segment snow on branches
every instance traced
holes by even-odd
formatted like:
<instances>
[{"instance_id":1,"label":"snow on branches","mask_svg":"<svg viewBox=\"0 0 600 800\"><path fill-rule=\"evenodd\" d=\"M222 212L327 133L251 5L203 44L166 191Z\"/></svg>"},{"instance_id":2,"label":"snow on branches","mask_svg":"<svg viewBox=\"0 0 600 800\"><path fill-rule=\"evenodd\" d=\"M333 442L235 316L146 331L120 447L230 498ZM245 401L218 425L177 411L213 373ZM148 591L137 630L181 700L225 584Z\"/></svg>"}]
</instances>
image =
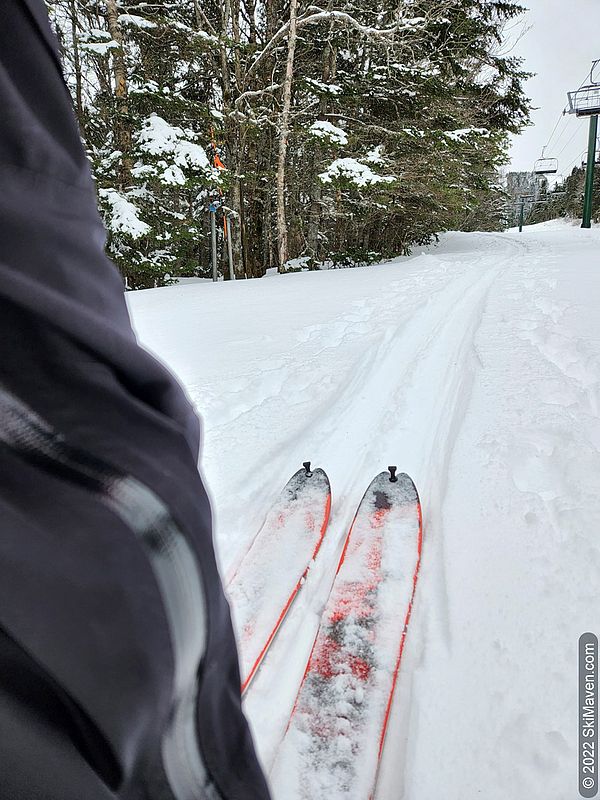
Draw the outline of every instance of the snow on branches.
<instances>
[{"instance_id":1,"label":"snow on branches","mask_svg":"<svg viewBox=\"0 0 600 800\"><path fill-rule=\"evenodd\" d=\"M188 167L211 175L212 171L206 152L203 147L192 140L198 137L193 131L171 125L158 115L154 113L143 120L141 129L136 136L140 151L156 156L171 156L174 165L180 168Z\"/></svg>"},{"instance_id":2,"label":"snow on branches","mask_svg":"<svg viewBox=\"0 0 600 800\"><path fill-rule=\"evenodd\" d=\"M318 138L326 140L333 144L342 145L348 145L348 138L347 134L343 129L338 127L327 121L317 120L312 125L309 130L312 135Z\"/></svg>"},{"instance_id":3,"label":"snow on branches","mask_svg":"<svg viewBox=\"0 0 600 800\"><path fill-rule=\"evenodd\" d=\"M528 107L522 88L524 76L517 58L499 55L497 45L506 22L520 13L518 3L507 0L333 0L291 0L283 4L257 0L210 3L205 0L171 0L167 3L142 3L137 0L105 0L100 4L79 0L51 0L51 19L59 29L67 80L97 180L110 234L107 248L134 287L153 285L168 274L211 274L210 208L218 207L218 250L226 266L229 245L237 277L257 277L273 266L284 270L298 258L320 265L350 252L354 263L407 251L413 243L423 243L442 230L462 226L468 209L481 208L478 227L499 225L497 168L505 154L508 133L517 132L527 119Z\"/></svg>"},{"instance_id":4,"label":"snow on branches","mask_svg":"<svg viewBox=\"0 0 600 800\"><path fill-rule=\"evenodd\" d=\"M139 218L139 210L136 206L120 193L113 189L99 189L99 197L109 206L109 214L104 218L108 228L112 233L125 234L129 236L133 239L137 239L149 233L152 228Z\"/></svg>"},{"instance_id":5,"label":"snow on branches","mask_svg":"<svg viewBox=\"0 0 600 800\"><path fill-rule=\"evenodd\" d=\"M378 175L367 165L353 158L340 158L331 163L325 171L319 174L319 178L323 183L330 184L336 181L340 181L354 185L360 188L377 184L386 183L393 183L396 179L392 176L382 176Z\"/></svg>"}]
</instances>

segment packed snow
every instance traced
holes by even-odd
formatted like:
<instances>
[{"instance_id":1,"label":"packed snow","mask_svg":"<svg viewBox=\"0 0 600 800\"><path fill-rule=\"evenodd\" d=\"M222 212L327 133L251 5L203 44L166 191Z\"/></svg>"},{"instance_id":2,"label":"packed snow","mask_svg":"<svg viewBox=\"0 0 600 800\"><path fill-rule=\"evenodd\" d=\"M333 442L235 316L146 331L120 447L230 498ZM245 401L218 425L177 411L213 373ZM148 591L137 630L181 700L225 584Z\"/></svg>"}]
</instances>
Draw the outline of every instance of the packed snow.
<instances>
[{"instance_id":1,"label":"packed snow","mask_svg":"<svg viewBox=\"0 0 600 800\"><path fill-rule=\"evenodd\" d=\"M424 539L420 576L378 782L376 800L561 800L577 796L577 642L581 632L600 630L600 314L600 232L556 222L501 234L446 234L438 246L416 251L413 256L365 268L296 273L267 280L189 284L127 294L139 338L179 375L204 420L202 471L213 498L216 540L224 576L237 569L287 479L308 459L327 470L334 492L330 525L313 568L246 696L245 705L266 772L271 775L328 596L344 537L364 491L374 475L393 463L414 477L424 506ZM294 792L274 782L274 800L300 800Z\"/></svg>"}]
</instances>

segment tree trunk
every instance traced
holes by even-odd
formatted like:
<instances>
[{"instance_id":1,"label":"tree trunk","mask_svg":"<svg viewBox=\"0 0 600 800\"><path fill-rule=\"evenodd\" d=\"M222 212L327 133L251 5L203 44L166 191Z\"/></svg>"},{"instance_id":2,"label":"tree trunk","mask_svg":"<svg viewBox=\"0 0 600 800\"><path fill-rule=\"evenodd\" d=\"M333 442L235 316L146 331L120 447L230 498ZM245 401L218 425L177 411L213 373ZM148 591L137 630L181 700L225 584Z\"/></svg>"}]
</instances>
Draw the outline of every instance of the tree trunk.
<instances>
[{"instance_id":1,"label":"tree trunk","mask_svg":"<svg viewBox=\"0 0 600 800\"><path fill-rule=\"evenodd\" d=\"M285 271L285 265L288 260L288 238L285 203L285 193L286 175L285 170L290 127L290 118L294 62L297 39L297 22L298 0L290 0L290 25L288 37L288 48L286 70L283 88L283 101L280 122L280 132L277 175L277 231L279 266L279 272Z\"/></svg>"},{"instance_id":2,"label":"tree trunk","mask_svg":"<svg viewBox=\"0 0 600 800\"><path fill-rule=\"evenodd\" d=\"M81 130L83 130L83 109L82 86L82 79L80 53L77 35L77 8L76 4L77 0L70 0L69 5L71 28L73 55L73 61L75 77L75 107L76 113Z\"/></svg>"},{"instance_id":3,"label":"tree trunk","mask_svg":"<svg viewBox=\"0 0 600 800\"><path fill-rule=\"evenodd\" d=\"M231 233L232 250L235 275L236 279L245 278L244 258L242 236L242 224L243 220L242 213L242 202L240 181L237 175L234 175L231 191L231 203L234 214L234 218Z\"/></svg>"},{"instance_id":4,"label":"tree trunk","mask_svg":"<svg viewBox=\"0 0 600 800\"><path fill-rule=\"evenodd\" d=\"M317 262L319 256L319 233L321 225L323 184L318 176L321 157L320 147L316 142L313 146L313 155L311 177L311 201L308 214L307 247L310 256ZM322 82L326 84L336 75L336 51L330 42L328 42L323 54ZM319 114L319 119L326 119L325 115L327 111L328 104L326 96L320 99ZM333 33L333 25L329 26L329 38ZM331 1L327 8L332 9Z\"/></svg>"},{"instance_id":5,"label":"tree trunk","mask_svg":"<svg viewBox=\"0 0 600 800\"><path fill-rule=\"evenodd\" d=\"M307 235L307 246L308 252L314 261L318 261L319 255L319 234L321 218L321 205L322 187L319 179L316 176L313 180L311 191L311 202L309 210L309 215Z\"/></svg>"},{"instance_id":6,"label":"tree trunk","mask_svg":"<svg viewBox=\"0 0 600 800\"><path fill-rule=\"evenodd\" d=\"M130 160L131 140L131 129L129 115L127 77L122 33L118 19L117 0L106 0L106 13L108 29L113 40L120 46L112 52L113 69L115 85L114 89L116 102L115 137L117 147L121 152L121 166L119 178L119 187L122 191L131 183L131 164Z\"/></svg>"}]
</instances>

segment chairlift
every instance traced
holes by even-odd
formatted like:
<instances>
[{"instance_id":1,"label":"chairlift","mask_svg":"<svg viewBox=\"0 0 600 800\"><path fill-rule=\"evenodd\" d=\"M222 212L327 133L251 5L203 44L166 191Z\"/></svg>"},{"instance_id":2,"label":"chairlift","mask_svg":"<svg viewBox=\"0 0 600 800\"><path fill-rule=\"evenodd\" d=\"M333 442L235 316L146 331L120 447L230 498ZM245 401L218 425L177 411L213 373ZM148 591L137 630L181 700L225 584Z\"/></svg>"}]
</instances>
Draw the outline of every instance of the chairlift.
<instances>
[{"instance_id":1,"label":"chairlift","mask_svg":"<svg viewBox=\"0 0 600 800\"><path fill-rule=\"evenodd\" d=\"M587 156L588 154L586 149L580 156L580 167L585 170L587 167ZM599 156L600 154L597 154L595 164L595 168L600 167L600 163ZM576 163L573 168L578 168Z\"/></svg>"},{"instance_id":2,"label":"chairlift","mask_svg":"<svg viewBox=\"0 0 600 800\"><path fill-rule=\"evenodd\" d=\"M568 113L574 114L578 117L591 116L600 114L600 59L593 62L589 77L589 83L572 92L567 93L568 97L569 107Z\"/></svg>"},{"instance_id":3,"label":"chairlift","mask_svg":"<svg viewBox=\"0 0 600 800\"><path fill-rule=\"evenodd\" d=\"M545 147L542 151L542 157L536 160L533 171L535 175L539 175L556 174L558 171L558 159L554 158L548 158L544 157Z\"/></svg>"},{"instance_id":4,"label":"chairlift","mask_svg":"<svg viewBox=\"0 0 600 800\"><path fill-rule=\"evenodd\" d=\"M568 92L569 110L569 114L574 114L578 117L591 116L600 114L600 85L589 85L581 88L573 92Z\"/></svg>"}]
</instances>

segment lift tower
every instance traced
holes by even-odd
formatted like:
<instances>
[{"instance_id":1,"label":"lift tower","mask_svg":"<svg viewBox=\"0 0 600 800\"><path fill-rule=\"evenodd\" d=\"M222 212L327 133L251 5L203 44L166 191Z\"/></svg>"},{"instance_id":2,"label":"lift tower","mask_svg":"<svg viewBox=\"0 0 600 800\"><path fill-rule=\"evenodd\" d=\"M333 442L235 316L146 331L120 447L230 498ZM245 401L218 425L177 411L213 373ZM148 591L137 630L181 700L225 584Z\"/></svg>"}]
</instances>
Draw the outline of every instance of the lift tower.
<instances>
[{"instance_id":1,"label":"lift tower","mask_svg":"<svg viewBox=\"0 0 600 800\"><path fill-rule=\"evenodd\" d=\"M596 156L596 147L598 131L598 116L600 112L600 59L593 62L589 77L589 82L575 91L568 93L569 113L574 114L578 117L590 116L590 122L587 164L585 186L582 228L591 228L594 171Z\"/></svg>"}]
</instances>

